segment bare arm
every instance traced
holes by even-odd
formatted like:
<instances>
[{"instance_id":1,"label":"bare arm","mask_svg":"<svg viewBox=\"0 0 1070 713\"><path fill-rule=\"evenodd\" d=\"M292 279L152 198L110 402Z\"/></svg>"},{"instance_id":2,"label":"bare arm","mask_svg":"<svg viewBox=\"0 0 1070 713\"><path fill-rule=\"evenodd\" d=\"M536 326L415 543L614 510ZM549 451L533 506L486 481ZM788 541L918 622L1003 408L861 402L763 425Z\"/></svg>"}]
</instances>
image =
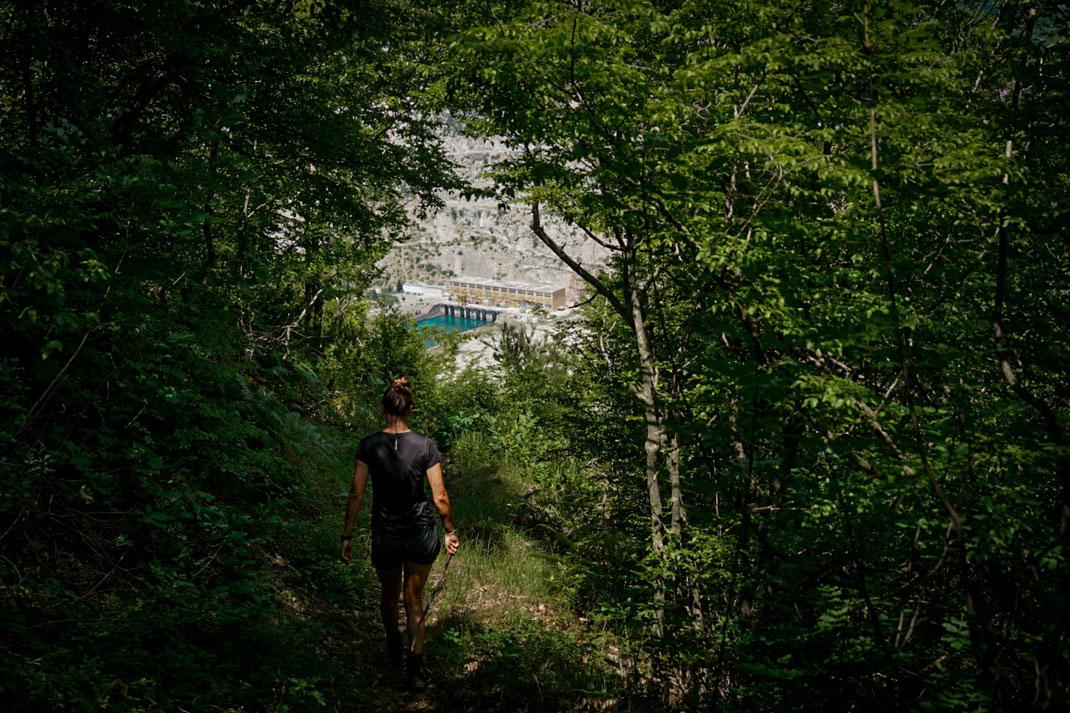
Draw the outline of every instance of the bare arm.
<instances>
[{"instance_id":1,"label":"bare arm","mask_svg":"<svg viewBox=\"0 0 1070 713\"><path fill-rule=\"evenodd\" d=\"M452 518L452 512L448 495L445 489L441 464L437 463L425 472L430 485L435 506L442 520L446 532L445 541L447 552L451 555L455 554L459 545Z\"/></svg>"},{"instance_id":2,"label":"bare arm","mask_svg":"<svg viewBox=\"0 0 1070 713\"><path fill-rule=\"evenodd\" d=\"M344 563L349 564L351 557L351 538L357 515L361 507L365 493L369 475L368 465L362 461L357 460L354 469L353 479L347 501L345 523L342 535L341 557Z\"/></svg>"}]
</instances>

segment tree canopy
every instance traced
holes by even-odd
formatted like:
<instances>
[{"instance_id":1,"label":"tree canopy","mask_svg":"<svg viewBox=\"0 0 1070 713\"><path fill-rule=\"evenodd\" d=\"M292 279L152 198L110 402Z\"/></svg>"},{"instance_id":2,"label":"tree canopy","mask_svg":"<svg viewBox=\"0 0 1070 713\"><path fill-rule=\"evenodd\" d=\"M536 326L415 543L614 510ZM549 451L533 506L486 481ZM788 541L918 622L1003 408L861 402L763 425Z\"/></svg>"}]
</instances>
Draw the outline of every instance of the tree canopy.
<instances>
[{"instance_id":1,"label":"tree canopy","mask_svg":"<svg viewBox=\"0 0 1070 713\"><path fill-rule=\"evenodd\" d=\"M572 669L532 700L504 692L533 673L513 660L547 639L497 645L504 701L519 708L595 706L693 710L1057 710L1066 705L1070 666L1070 455L1067 450L1070 242L1067 11L1060 3L567 1L228 3L121 1L0 3L0 309L6 334L0 370L0 568L4 696L26 711L58 708L280 710L309 705L360 709L336 690L340 674L307 643L316 636L284 611L274 571L282 547L325 597L360 599L372 583L326 559L336 533L315 519L334 506L356 436L375 426L378 392L397 375L412 377L420 405L413 425L435 438L461 477L524 483L508 500L475 487L468 497L487 501L472 513L489 553L507 539L479 513L500 511L553 562L561 597L612 642L618 672L600 695L577 679L590 657L576 640L553 639ZM491 197L530 216L529 231L590 287L589 299L547 339L507 323L492 343L493 370L456 372L453 337L431 353L405 316L362 298L392 242L407 235L410 212L436 210L446 190ZM488 166L488 187L464 185L441 146L445 127L504 142L506 159ZM603 265L586 264L554 230L564 220L610 256Z\"/></svg>"}]
</instances>

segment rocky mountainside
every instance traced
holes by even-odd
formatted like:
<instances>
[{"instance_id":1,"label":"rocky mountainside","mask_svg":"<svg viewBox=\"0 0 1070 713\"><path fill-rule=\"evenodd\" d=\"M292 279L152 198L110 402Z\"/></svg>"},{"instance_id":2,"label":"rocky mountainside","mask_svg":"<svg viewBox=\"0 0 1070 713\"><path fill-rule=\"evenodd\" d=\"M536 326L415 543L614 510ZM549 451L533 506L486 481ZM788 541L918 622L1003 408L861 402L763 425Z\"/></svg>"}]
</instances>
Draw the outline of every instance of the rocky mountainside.
<instances>
[{"instance_id":1,"label":"rocky mountainside","mask_svg":"<svg viewBox=\"0 0 1070 713\"><path fill-rule=\"evenodd\" d=\"M582 282L530 230L530 208L517 202L503 208L493 199L467 200L455 194L443 194L444 207L421 218L413 209L407 235L398 236L397 244L379 263L382 286L391 286L399 282L422 282L445 285L448 279L457 276L510 280L567 287L567 299L571 302L582 289ZM507 149L498 141L473 139L448 126L443 140L452 159L460 165L462 174L475 185L488 185L484 174L491 165L505 156ZM606 251L573 226L551 215L544 215L543 222L549 234L557 239L588 268L596 270L605 264Z\"/></svg>"}]
</instances>

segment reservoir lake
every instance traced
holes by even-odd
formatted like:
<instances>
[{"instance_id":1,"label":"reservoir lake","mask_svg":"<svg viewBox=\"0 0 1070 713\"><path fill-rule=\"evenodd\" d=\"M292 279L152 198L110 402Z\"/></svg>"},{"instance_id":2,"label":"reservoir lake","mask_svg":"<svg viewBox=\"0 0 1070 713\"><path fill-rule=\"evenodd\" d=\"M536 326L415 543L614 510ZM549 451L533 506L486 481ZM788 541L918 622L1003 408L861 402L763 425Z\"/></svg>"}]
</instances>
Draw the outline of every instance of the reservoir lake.
<instances>
[{"instance_id":1,"label":"reservoir lake","mask_svg":"<svg viewBox=\"0 0 1070 713\"><path fill-rule=\"evenodd\" d=\"M460 332L470 330L492 323L488 321L473 319L461 316L452 316L443 314L420 321L416 323L416 328L421 329L428 327L442 329L448 332Z\"/></svg>"}]
</instances>

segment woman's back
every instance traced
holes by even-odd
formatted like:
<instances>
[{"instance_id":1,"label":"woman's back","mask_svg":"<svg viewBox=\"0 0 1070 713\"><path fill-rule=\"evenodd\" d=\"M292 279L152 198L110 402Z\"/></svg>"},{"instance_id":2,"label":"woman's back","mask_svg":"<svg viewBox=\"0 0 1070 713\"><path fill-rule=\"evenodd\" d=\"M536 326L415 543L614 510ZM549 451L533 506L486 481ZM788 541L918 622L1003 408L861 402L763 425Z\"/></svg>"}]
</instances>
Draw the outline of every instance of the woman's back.
<instances>
[{"instance_id":1,"label":"woman's back","mask_svg":"<svg viewBox=\"0 0 1070 713\"><path fill-rule=\"evenodd\" d=\"M421 533L434 525L433 511L426 497L424 485L427 481L427 471L442 460L437 448L431 439L411 431L396 433L379 431L361 440L355 457L368 466L372 487L373 506L372 527L376 534L391 537L407 537Z\"/></svg>"}]
</instances>

